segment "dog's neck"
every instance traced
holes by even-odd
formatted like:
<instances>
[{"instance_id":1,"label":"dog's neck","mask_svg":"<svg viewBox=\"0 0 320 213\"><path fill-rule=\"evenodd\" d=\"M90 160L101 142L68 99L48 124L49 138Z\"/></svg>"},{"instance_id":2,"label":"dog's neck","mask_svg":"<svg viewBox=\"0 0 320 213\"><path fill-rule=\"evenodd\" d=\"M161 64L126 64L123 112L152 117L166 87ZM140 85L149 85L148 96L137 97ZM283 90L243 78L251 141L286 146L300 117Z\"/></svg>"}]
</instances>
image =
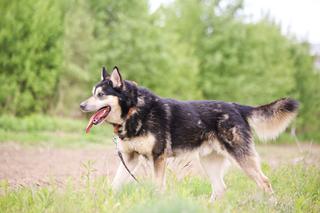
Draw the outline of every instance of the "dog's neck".
<instances>
[{"instance_id":1,"label":"dog's neck","mask_svg":"<svg viewBox=\"0 0 320 213\"><path fill-rule=\"evenodd\" d=\"M114 133L120 137L120 139L129 138L135 137L145 133L140 131L142 130L141 129L146 117L148 116L151 110L154 105L154 103L159 101L160 97L155 96L153 93L148 90L144 88L140 88L138 89L137 100L137 104L129 108L128 113L124 116L123 121L123 123L119 124L112 124L114 129Z\"/></svg>"},{"instance_id":2,"label":"dog's neck","mask_svg":"<svg viewBox=\"0 0 320 213\"><path fill-rule=\"evenodd\" d=\"M125 122L121 124L112 124L114 129L114 134L115 134L119 135L119 131L121 127L122 128L124 124L125 126ZM137 111L135 107L131 107L128 112L125 119L126 120L130 119L131 116Z\"/></svg>"}]
</instances>

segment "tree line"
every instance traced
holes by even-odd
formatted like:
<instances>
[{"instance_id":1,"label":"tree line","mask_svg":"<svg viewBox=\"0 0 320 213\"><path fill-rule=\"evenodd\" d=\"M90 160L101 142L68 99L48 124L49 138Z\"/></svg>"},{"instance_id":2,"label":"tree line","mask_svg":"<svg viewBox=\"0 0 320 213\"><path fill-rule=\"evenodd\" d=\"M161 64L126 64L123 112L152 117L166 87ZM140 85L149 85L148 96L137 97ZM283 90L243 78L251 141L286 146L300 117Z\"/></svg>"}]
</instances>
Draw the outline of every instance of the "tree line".
<instances>
[{"instance_id":1,"label":"tree line","mask_svg":"<svg viewBox=\"0 0 320 213\"><path fill-rule=\"evenodd\" d=\"M150 12L148 0L117 1L113 0L51 0L43 1L39 0L9 1L0 0L0 12L3 16L0 20L0 114L8 113L21 116L33 113L47 113L74 116L78 115L78 103L90 94L92 85L99 80L99 73L101 66L105 65L110 69L115 65L119 66L125 78L136 81L138 84L149 88L161 96L182 99L216 99L254 105L263 104L284 96L290 96L301 101L301 110L295 126L300 133L307 138L320 138L320 121L320 100L319 71L314 66L314 58L310 53L309 43L299 41L292 36L285 36L281 34L280 26L268 16L255 23L247 23L241 13L244 3L240 0L227 1L223 0L176 0L165 7L161 7L154 12Z\"/></svg>"}]
</instances>

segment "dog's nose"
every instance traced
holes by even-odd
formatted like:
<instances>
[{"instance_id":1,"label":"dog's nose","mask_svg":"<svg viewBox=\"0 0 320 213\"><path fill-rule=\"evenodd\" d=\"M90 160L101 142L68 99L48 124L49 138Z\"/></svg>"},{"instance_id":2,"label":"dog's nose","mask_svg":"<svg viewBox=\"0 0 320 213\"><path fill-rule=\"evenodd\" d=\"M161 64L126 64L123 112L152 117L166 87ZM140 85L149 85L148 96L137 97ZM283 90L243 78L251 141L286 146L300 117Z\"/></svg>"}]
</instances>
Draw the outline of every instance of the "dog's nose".
<instances>
[{"instance_id":1,"label":"dog's nose","mask_svg":"<svg viewBox=\"0 0 320 213\"><path fill-rule=\"evenodd\" d=\"M83 102L80 104L80 107L83 111L85 109L86 105L87 104Z\"/></svg>"}]
</instances>

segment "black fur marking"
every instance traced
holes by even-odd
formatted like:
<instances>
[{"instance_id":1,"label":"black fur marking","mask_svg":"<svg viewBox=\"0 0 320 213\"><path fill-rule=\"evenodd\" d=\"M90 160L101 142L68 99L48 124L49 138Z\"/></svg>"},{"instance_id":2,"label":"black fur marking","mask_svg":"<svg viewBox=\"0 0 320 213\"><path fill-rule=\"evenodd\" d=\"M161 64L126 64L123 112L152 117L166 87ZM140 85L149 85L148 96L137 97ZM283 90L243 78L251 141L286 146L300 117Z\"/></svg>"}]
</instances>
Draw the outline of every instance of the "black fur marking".
<instances>
[{"instance_id":1,"label":"black fur marking","mask_svg":"<svg viewBox=\"0 0 320 213\"><path fill-rule=\"evenodd\" d=\"M297 111L299 107L299 103L295 100L287 98L288 99L284 99L283 109L288 112L295 112Z\"/></svg>"}]
</instances>

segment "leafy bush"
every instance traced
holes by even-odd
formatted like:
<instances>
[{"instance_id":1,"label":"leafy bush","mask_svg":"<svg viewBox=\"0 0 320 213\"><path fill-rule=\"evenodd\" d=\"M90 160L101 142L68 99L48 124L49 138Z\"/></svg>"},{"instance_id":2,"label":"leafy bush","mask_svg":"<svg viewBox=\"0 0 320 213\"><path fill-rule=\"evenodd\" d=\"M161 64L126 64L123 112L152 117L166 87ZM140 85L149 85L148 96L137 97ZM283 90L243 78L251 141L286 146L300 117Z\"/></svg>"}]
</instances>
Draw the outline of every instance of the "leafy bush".
<instances>
[{"instance_id":1,"label":"leafy bush","mask_svg":"<svg viewBox=\"0 0 320 213\"><path fill-rule=\"evenodd\" d=\"M59 68L61 65L61 52L63 29L62 20L63 14L59 5L54 1L28 0L24 1L14 0L12 1L0 1L0 8L1 17L0 22L1 27L0 32L0 102L1 114L7 112L18 115L22 115L34 112L46 112L51 105L53 104L59 78Z\"/></svg>"}]
</instances>

